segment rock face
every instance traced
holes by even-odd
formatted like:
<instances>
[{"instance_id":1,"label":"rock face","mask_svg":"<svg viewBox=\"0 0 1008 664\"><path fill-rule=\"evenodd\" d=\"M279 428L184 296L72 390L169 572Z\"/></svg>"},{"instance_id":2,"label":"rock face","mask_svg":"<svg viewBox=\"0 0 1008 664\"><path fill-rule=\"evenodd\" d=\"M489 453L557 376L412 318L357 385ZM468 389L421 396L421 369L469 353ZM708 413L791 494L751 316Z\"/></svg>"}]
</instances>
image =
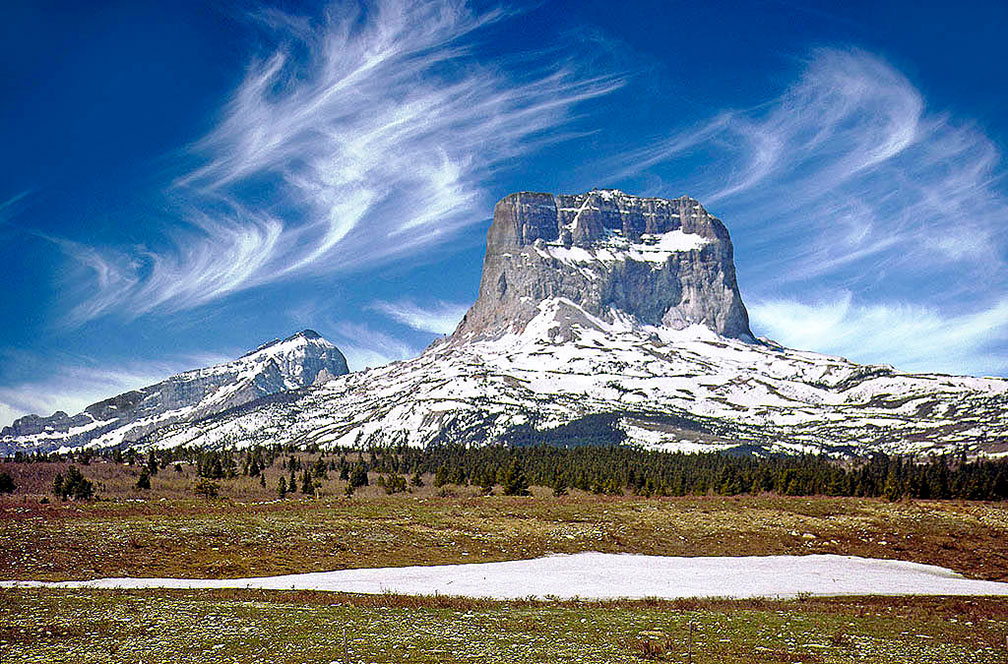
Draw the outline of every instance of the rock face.
<instances>
[{"instance_id":1,"label":"rock face","mask_svg":"<svg viewBox=\"0 0 1008 664\"><path fill-rule=\"evenodd\" d=\"M102 447L132 441L161 446L194 445L215 448L259 444L338 446L462 444L633 444L655 449L689 452L733 449L737 453L920 454L956 450L1001 454L1008 452L1008 380L906 373L754 340L736 283L731 244L725 226L690 198L646 199L606 190L571 196L520 193L499 202L490 231L479 298L451 337L437 340L417 358L347 375L345 361L332 345L308 332L265 346L231 364L181 375L160 384L96 404L78 416L27 417L3 432L0 443L21 448L87 444ZM304 388L265 399L258 396L297 387Z\"/></svg>"},{"instance_id":2,"label":"rock face","mask_svg":"<svg viewBox=\"0 0 1008 664\"><path fill-rule=\"evenodd\" d=\"M75 447L101 437L105 444L134 441L171 422L191 421L225 411L277 393L311 386L321 376L323 380L348 373L346 361L339 349L312 330L305 330L287 338L267 343L232 362L182 373L156 384L115 396L88 406L84 411L72 417L60 410L48 418L29 414L0 431L0 449L15 450L22 448L49 449L62 446Z\"/></svg>"},{"instance_id":3,"label":"rock face","mask_svg":"<svg viewBox=\"0 0 1008 664\"><path fill-rule=\"evenodd\" d=\"M538 304L553 297L567 300L592 315L612 321L613 315L626 314L643 324L680 329L698 323L725 337L754 341L736 281L732 245L726 227L693 199L686 197L670 200L631 196L615 190L595 190L581 195L559 195L523 192L509 195L496 205L488 238L479 298L453 336L459 342L501 337L505 333L520 331L538 312Z\"/></svg>"},{"instance_id":4,"label":"rock face","mask_svg":"<svg viewBox=\"0 0 1008 664\"><path fill-rule=\"evenodd\" d=\"M731 244L725 227L692 198L647 199L598 190L573 196L519 193L498 202L489 234L479 298L451 337L434 342L420 357L326 381L292 399L163 428L152 439L159 445L295 444L329 446L465 444L631 444L687 452L733 449L739 453L826 453L843 456L878 452L917 454L953 449L998 453L1007 451L1008 380L909 374L754 340L736 283Z\"/></svg>"}]
</instances>

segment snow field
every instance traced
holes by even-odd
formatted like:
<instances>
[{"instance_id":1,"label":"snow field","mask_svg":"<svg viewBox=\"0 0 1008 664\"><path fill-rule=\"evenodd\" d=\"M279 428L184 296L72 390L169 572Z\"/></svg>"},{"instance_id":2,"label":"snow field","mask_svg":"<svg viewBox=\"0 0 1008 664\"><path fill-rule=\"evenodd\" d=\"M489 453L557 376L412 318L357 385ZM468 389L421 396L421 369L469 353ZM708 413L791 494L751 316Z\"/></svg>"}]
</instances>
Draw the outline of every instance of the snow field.
<instances>
[{"instance_id":1,"label":"snow field","mask_svg":"<svg viewBox=\"0 0 1008 664\"><path fill-rule=\"evenodd\" d=\"M443 595L512 599L532 597L598 599L635 598L793 598L801 595L824 596L867 595L1008 595L1008 583L967 579L945 568L909 562L833 555L742 557L671 557L587 552L507 562L388 568L355 569L257 578L223 579L113 578L76 582L4 581L2 587L37 586L47 587L124 589L137 588L231 588L316 590L374 594Z\"/></svg>"}]
</instances>

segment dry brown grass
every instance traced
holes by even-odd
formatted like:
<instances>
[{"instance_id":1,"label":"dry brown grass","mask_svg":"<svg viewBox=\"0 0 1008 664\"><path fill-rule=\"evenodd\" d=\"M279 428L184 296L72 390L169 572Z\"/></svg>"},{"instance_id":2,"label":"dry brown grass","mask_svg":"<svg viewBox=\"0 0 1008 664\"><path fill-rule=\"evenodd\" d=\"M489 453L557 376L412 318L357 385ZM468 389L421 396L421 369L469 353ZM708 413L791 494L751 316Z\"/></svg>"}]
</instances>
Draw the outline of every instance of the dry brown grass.
<instances>
[{"instance_id":1,"label":"dry brown grass","mask_svg":"<svg viewBox=\"0 0 1008 664\"><path fill-rule=\"evenodd\" d=\"M1008 580L1008 506L997 503L923 501L889 502L846 498L800 498L772 496L653 498L595 496L578 492L556 499L548 489L533 487L533 498L479 497L475 488L455 487L444 498L429 484L415 493L387 496L375 485L347 500L335 478L318 501L300 495L281 501L250 477L221 481L221 499L205 500L191 496L192 468L176 473L170 466L153 478L150 493L132 489L134 469L98 462L82 468L105 498L93 503L39 503L40 494L65 464L7 464L21 490L0 500L0 578L60 580L112 576L240 577L361 567L496 561L592 550L660 555L755 555L829 553L909 560L945 566L975 578Z\"/></svg>"}]
</instances>

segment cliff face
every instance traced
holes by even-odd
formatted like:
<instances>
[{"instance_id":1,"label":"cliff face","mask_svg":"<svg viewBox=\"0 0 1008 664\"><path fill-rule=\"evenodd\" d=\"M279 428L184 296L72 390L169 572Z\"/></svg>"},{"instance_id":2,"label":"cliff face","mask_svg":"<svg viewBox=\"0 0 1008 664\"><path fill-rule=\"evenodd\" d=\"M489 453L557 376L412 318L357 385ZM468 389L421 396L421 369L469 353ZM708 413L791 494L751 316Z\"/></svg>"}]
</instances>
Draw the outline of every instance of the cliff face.
<instances>
[{"instance_id":1,"label":"cliff face","mask_svg":"<svg viewBox=\"0 0 1008 664\"><path fill-rule=\"evenodd\" d=\"M732 245L726 227L692 198L665 199L636 197L612 190L596 190L579 195L559 195L523 192L510 195L497 203L488 237L479 297L453 336L456 342L498 337L509 332L520 332L537 313L540 302L559 297L573 302L588 313L609 320L624 313L642 324L682 329L695 324L703 325L723 336L752 342L747 313L736 282Z\"/></svg>"},{"instance_id":2,"label":"cliff face","mask_svg":"<svg viewBox=\"0 0 1008 664\"><path fill-rule=\"evenodd\" d=\"M263 346L233 362L182 374L157 384L94 404L78 415L28 416L0 432L0 454L21 450L140 444L221 448L246 445L338 446L468 444L632 444L654 449L689 452L735 449L739 454L803 454L816 451L833 455L924 454L963 450L997 454L1007 451L1008 380L901 373L891 367L859 365L848 360L754 341L736 283L732 246L724 225L691 199L644 199L609 190L571 196L519 193L498 203L490 231L479 298L451 338L435 341L419 357L347 375L343 355L310 330Z\"/></svg>"}]
</instances>

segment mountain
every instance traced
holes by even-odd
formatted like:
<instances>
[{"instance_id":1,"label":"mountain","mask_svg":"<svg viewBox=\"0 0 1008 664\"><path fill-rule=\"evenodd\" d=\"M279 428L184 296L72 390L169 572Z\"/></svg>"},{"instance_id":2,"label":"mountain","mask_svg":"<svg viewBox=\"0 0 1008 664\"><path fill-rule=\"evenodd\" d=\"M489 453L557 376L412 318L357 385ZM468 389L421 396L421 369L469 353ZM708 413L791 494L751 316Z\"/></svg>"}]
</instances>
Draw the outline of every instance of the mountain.
<instances>
[{"instance_id":1,"label":"mountain","mask_svg":"<svg viewBox=\"0 0 1008 664\"><path fill-rule=\"evenodd\" d=\"M312 330L305 330L287 338L267 343L231 362L178 374L154 385L121 394L91 405L74 417L60 411L48 417L29 415L0 430L0 451L43 450L92 444L107 446L138 440L167 425L184 425L283 392L307 387L348 373L346 361L339 349Z\"/></svg>"},{"instance_id":2,"label":"mountain","mask_svg":"<svg viewBox=\"0 0 1008 664\"><path fill-rule=\"evenodd\" d=\"M674 200L634 197L612 190L598 190L584 194L557 196L539 193L516 193L498 202L488 237L479 297L453 337L463 341L492 338L521 331L539 312L540 302L565 299L595 317L627 316L643 325L682 329L699 323L723 336L754 341L736 281L732 245L726 227L696 201L685 196ZM560 334L567 336L566 325Z\"/></svg>"},{"instance_id":3,"label":"mountain","mask_svg":"<svg viewBox=\"0 0 1008 664\"><path fill-rule=\"evenodd\" d=\"M498 202L490 229L479 297L453 335L435 342L418 358L342 377L306 391L295 399L159 430L151 439L161 445L289 442L306 445L397 443L424 445L450 441L469 443L628 443L669 450L736 450L740 452L919 453L954 448L997 453L1007 451L1008 380L902 373L888 366L860 365L841 358L790 349L753 337L735 279L732 245L726 228L695 200L641 198L608 189L571 196L519 192Z\"/></svg>"},{"instance_id":4,"label":"mountain","mask_svg":"<svg viewBox=\"0 0 1008 664\"><path fill-rule=\"evenodd\" d=\"M1008 380L904 373L887 366L860 365L841 358L787 348L753 336L736 281L732 245L726 227L693 199L640 198L609 189L570 196L518 192L495 206L478 298L452 335L436 341L417 358L342 376L290 394L208 414L161 419L135 431L146 433L141 444L225 446L252 444L343 445L468 443L553 444L626 443L667 450L733 450L738 453L811 452L850 455L879 451L916 454L952 449L991 453L1008 452ZM124 439L116 432L91 439L91 445L112 445Z\"/></svg>"}]
</instances>

